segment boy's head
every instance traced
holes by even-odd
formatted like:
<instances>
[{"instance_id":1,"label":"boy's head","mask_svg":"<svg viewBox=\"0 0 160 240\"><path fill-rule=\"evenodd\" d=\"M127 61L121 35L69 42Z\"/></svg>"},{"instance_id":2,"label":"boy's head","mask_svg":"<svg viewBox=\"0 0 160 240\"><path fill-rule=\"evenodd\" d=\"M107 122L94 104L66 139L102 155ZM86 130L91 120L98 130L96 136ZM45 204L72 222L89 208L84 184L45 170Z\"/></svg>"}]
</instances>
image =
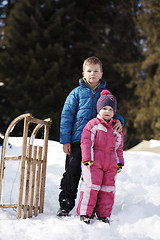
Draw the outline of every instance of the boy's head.
<instances>
[{"instance_id":1,"label":"boy's head","mask_svg":"<svg viewBox=\"0 0 160 240\"><path fill-rule=\"evenodd\" d=\"M98 98L97 107L97 112L99 113L101 109L107 106L109 106L113 108L114 113L116 112L117 102L115 96L111 95L111 93L107 90L103 90L101 93L101 95L99 99Z\"/></svg>"},{"instance_id":2,"label":"boy's head","mask_svg":"<svg viewBox=\"0 0 160 240\"><path fill-rule=\"evenodd\" d=\"M82 74L84 78L90 86L91 88L95 88L99 83L99 81L102 77L103 74L102 69L102 64L100 60L96 57L91 57L87 58L84 62L83 67L83 72Z\"/></svg>"},{"instance_id":3,"label":"boy's head","mask_svg":"<svg viewBox=\"0 0 160 240\"><path fill-rule=\"evenodd\" d=\"M83 73L85 70L86 65L94 64L94 65L98 64L100 67L100 71L103 72L102 66L102 62L99 60L100 59L94 56L90 57L84 60L83 67Z\"/></svg>"}]
</instances>

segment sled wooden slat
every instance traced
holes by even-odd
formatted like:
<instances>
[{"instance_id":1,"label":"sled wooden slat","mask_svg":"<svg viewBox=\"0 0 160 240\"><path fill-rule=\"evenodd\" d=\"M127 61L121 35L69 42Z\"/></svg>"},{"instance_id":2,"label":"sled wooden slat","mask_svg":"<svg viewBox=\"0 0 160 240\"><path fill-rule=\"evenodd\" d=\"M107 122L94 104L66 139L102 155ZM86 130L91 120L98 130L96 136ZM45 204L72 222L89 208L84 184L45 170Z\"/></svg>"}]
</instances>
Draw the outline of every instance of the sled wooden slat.
<instances>
[{"instance_id":1,"label":"sled wooden slat","mask_svg":"<svg viewBox=\"0 0 160 240\"><path fill-rule=\"evenodd\" d=\"M26 173L25 188L24 203L23 214L23 218L26 218L27 214L28 199L29 189L30 174L31 160L32 149L32 145L29 145L28 156L28 158L26 162L27 162L27 169Z\"/></svg>"},{"instance_id":2,"label":"sled wooden slat","mask_svg":"<svg viewBox=\"0 0 160 240\"><path fill-rule=\"evenodd\" d=\"M44 120L37 119L32 117L32 116L29 112L28 114L24 114L18 117L12 121L7 130L5 134L3 143L1 159L0 180L0 208L17 208L17 212L16 217L19 218L23 217L24 218L33 216L33 210L35 216L43 212L44 208L45 183L46 179L47 156L48 146L49 129L52 121L50 117ZM19 184L17 204L1 204L2 192L2 185L4 174L5 165L5 161L9 160L17 160L21 161L19 179ZM11 132L17 123L22 120L24 120L23 131L22 152L21 156L5 156L7 140ZM43 139L43 146L35 146L35 137L38 132L42 127L44 128ZM36 124L36 125L32 132L30 137L28 136L29 132L29 124ZM38 157L36 156L38 152ZM21 213L23 209L23 214Z\"/></svg>"},{"instance_id":3,"label":"sled wooden slat","mask_svg":"<svg viewBox=\"0 0 160 240\"><path fill-rule=\"evenodd\" d=\"M50 127L51 126L51 122L43 120L32 118L31 122L43 125L49 126Z\"/></svg>"},{"instance_id":4,"label":"sled wooden slat","mask_svg":"<svg viewBox=\"0 0 160 240\"><path fill-rule=\"evenodd\" d=\"M0 208L17 208L17 204L0 204Z\"/></svg>"},{"instance_id":5,"label":"sled wooden slat","mask_svg":"<svg viewBox=\"0 0 160 240\"><path fill-rule=\"evenodd\" d=\"M5 157L4 160L6 161L13 160L17 161L15 160L21 160L21 156L17 156L19 157ZM31 158L31 161L33 161L33 158ZM28 158L29 157L26 157L26 161Z\"/></svg>"},{"instance_id":6,"label":"sled wooden slat","mask_svg":"<svg viewBox=\"0 0 160 240\"><path fill-rule=\"evenodd\" d=\"M35 198L35 202L34 207L35 205L34 215L37 216L38 214L38 206L39 198L40 184L41 168L42 151L42 147L39 147L38 161L37 166L37 171L36 186Z\"/></svg>"},{"instance_id":7,"label":"sled wooden slat","mask_svg":"<svg viewBox=\"0 0 160 240\"><path fill-rule=\"evenodd\" d=\"M17 211L17 218L21 218L22 201L23 193L24 180L25 168L26 153L27 145L27 140L28 132L29 122L30 118L26 117L24 120L23 138L22 152L21 165L20 177L19 188L18 204Z\"/></svg>"},{"instance_id":8,"label":"sled wooden slat","mask_svg":"<svg viewBox=\"0 0 160 240\"><path fill-rule=\"evenodd\" d=\"M40 199L40 213L43 213L44 207L44 202L45 186L46 175L47 159L47 155L48 143L48 139L47 141L49 134L49 127L48 129L45 125L44 130L44 139L43 154L43 162L42 173L41 184Z\"/></svg>"},{"instance_id":9,"label":"sled wooden slat","mask_svg":"<svg viewBox=\"0 0 160 240\"><path fill-rule=\"evenodd\" d=\"M17 204L0 204L0 208L17 208ZM29 204L27 207L27 210L29 210ZM22 208L23 210L24 206L22 203ZM35 206L33 206L33 211L35 208ZM38 211L40 207L38 205Z\"/></svg>"},{"instance_id":10,"label":"sled wooden slat","mask_svg":"<svg viewBox=\"0 0 160 240\"><path fill-rule=\"evenodd\" d=\"M21 156L16 156L18 157L4 157L4 159L5 161L10 160L20 160L21 158Z\"/></svg>"},{"instance_id":11,"label":"sled wooden slat","mask_svg":"<svg viewBox=\"0 0 160 240\"><path fill-rule=\"evenodd\" d=\"M36 163L37 159L36 161L37 153L37 146L34 146L33 151L33 156L32 167L31 178L30 191L29 206L28 216L29 218L32 217L33 205L34 191L35 181L35 177Z\"/></svg>"}]
</instances>

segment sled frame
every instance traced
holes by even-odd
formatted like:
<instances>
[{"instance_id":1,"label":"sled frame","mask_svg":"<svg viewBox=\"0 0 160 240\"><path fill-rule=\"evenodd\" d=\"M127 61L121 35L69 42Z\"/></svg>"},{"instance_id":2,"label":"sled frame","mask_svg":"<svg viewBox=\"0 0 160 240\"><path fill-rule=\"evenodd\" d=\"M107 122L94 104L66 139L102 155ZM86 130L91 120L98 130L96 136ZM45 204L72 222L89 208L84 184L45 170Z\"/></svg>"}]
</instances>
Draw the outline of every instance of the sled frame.
<instances>
[{"instance_id":1,"label":"sled frame","mask_svg":"<svg viewBox=\"0 0 160 240\"><path fill-rule=\"evenodd\" d=\"M31 113L27 113L19 116L13 120L6 131L4 138L2 150L1 160L0 179L0 208L17 208L16 218L21 218L22 212L23 209L23 218L26 218L28 212L28 217L32 217L34 210L34 215L37 216L38 212L43 214L44 208L45 184L46 179L47 157L48 146L49 128L51 125L52 120L50 118L43 120L33 118ZM18 196L17 204L1 204L2 192L2 184L4 176L5 162L8 160L16 160L21 161ZM21 156L6 157L6 151L7 141L10 134L12 130L19 121L24 120L23 131L22 148L22 152ZM38 146L40 147L34 145L34 140L38 131L44 126L44 131L43 146ZM30 137L28 135L30 122L36 124L36 127L34 128ZM27 144L28 139L31 141Z\"/></svg>"}]
</instances>

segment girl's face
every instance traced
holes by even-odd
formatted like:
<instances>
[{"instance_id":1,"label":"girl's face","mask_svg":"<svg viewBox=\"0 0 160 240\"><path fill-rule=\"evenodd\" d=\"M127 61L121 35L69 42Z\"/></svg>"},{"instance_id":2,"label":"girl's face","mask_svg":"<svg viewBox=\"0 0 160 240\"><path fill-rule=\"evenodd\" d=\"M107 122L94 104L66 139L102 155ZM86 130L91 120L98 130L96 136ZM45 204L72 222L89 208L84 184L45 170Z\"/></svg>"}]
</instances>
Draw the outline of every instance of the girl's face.
<instances>
[{"instance_id":1,"label":"girl's face","mask_svg":"<svg viewBox=\"0 0 160 240\"><path fill-rule=\"evenodd\" d=\"M114 115L114 111L112 107L110 106L106 106L102 108L99 112L100 117L101 117L106 121L108 121L112 119Z\"/></svg>"},{"instance_id":2,"label":"girl's face","mask_svg":"<svg viewBox=\"0 0 160 240\"><path fill-rule=\"evenodd\" d=\"M101 72L100 65L98 64L89 64L87 65L86 65L84 70L82 74L83 76L91 87L93 88L97 86L99 82L100 79L102 78L103 72Z\"/></svg>"}]
</instances>

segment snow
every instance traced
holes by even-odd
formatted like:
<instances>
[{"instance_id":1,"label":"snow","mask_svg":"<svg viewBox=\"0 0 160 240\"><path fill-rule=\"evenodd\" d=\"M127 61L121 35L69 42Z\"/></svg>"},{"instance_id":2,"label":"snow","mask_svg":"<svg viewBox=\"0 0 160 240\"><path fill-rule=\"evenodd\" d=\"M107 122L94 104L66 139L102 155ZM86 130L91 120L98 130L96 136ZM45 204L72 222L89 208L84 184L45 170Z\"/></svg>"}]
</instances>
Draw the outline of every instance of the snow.
<instances>
[{"instance_id":1,"label":"snow","mask_svg":"<svg viewBox=\"0 0 160 240\"><path fill-rule=\"evenodd\" d=\"M59 207L58 201L59 189L59 184L64 171L65 159L65 155L62 150L62 146L57 142L49 140L48 155L47 172L44 213L40 214L36 217L24 219L16 219L16 209L6 208L0 209L0 240L45 240L43 239L52 240L79 240L83 239L90 240L119 240L123 239L130 240L156 240L160 239L160 154L151 152L129 151L124 152L125 164L121 173L117 173L115 202L112 213L110 225L100 222L94 219L92 224L88 225L80 221L76 211L79 195L77 196L76 206L72 211L71 217L58 218L56 214ZM6 166L3 184L3 203L17 203L18 185L18 180L20 166L19 161L6 161ZM10 137L9 141L12 145L12 148L7 148L6 155L20 155L22 140L21 138ZM152 145L156 144L156 147L160 142L152 141ZM41 144L41 140L39 140L37 144Z\"/></svg>"}]
</instances>

